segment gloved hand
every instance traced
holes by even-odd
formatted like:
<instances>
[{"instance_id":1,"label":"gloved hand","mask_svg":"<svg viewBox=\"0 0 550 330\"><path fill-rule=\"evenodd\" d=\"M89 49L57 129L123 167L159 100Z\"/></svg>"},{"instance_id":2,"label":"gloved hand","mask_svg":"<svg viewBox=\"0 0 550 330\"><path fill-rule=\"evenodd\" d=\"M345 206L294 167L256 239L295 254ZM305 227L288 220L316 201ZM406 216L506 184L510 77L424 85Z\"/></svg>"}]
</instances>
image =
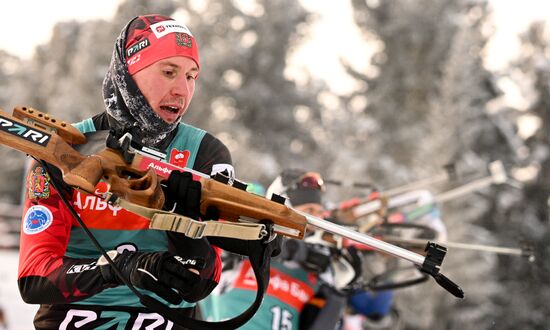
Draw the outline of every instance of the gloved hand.
<instances>
[{"instance_id":1,"label":"gloved hand","mask_svg":"<svg viewBox=\"0 0 550 330\"><path fill-rule=\"evenodd\" d=\"M330 249L326 246L320 244L308 243L301 240L291 239L285 239L282 247L282 251L279 256L283 261L290 260L300 263L306 270L321 273L325 271L329 265L331 260Z\"/></svg>"},{"instance_id":2,"label":"gloved hand","mask_svg":"<svg viewBox=\"0 0 550 330\"><path fill-rule=\"evenodd\" d=\"M167 210L172 210L176 213L198 220L200 216L201 183L198 181L194 181L191 172L183 172L175 170L171 172L166 184L163 186L163 190L165 197L165 201L164 208Z\"/></svg>"},{"instance_id":3,"label":"gloved hand","mask_svg":"<svg viewBox=\"0 0 550 330\"><path fill-rule=\"evenodd\" d=\"M202 186L200 182L193 180L193 175L189 172L183 172L174 170L171 173L163 188L165 199L164 210L172 210L176 213L189 217L196 220L200 217L204 220L219 220L219 211L214 207L210 207L206 210L206 214L201 214L200 210L201 190Z\"/></svg>"},{"instance_id":4,"label":"gloved hand","mask_svg":"<svg viewBox=\"0 0 550 330\"><path fill-rule=\"evenodd\" d=\"M361 278L362 270L362 260L358 254L357 249L353 246L341 250L337 258L333 258L331 262L331 268L334 278L332 285L336 290L345 291L352 290L354 285L359 278Z\"/></svg>"},{"instance_id":5,"label":"gloved hand","mask_svg":"<svg viewBox=\"0 0 550 330\"><path fill-rule=\"evenodd\" d=\"M320 273L324 272L328 268L330 264L331 258L331 253L329 247L319 244L314 244L306 243L307 248L307 258L302 262L302 266L308 270Z\"/></svg>"},{"instance_id":6,"label":"gloved hand","mask_svg":"<svg viewBox=\"0 0 550 330\"><path fill-rule=\"evenodd\" d=\"M204 268L204 261L193 259L186 259L168 252L144 252L126 251L121 254L116 253L116 251L109 251L109 255L113 260L115 265L121 272L124 277L131 283L137 287L152 291L170 303L175 304L179 304L186 295L201 280L197 270ZM105 258L101 257L98 262L103 279L109 285L115 286L125 284L116 274Z\"/></svg>"},{"instance_id":7,"label":"gloved hand","mask_svg":"<svg viewBox=\"0 0 550 330\"><path fill-rule=\"evenodd\" d=\"M355 274L352 280L347 284L348 286L353 284L354 283L361 277L362 273L362 260L360 256L359 252L356 247L352 245L342 250L342 255L345 260L351 265L353 269Z\"/></svg>"}]
</instances>

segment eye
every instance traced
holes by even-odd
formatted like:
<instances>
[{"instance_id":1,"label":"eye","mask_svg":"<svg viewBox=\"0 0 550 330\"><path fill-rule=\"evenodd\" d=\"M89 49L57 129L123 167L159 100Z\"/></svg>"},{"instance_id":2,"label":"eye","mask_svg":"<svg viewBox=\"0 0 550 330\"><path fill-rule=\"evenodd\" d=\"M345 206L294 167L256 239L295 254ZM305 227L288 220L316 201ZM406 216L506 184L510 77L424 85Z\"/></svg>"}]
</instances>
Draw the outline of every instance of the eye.
<instances>
[{"instance_id":1,"label":"eye","mask_svg":"<svg viewBox=\"0 0 550 330\"><path fill-rule=\"evenodd\" d=\"M163 74L168 77L174 77L176 75L176 71L172 69L165 69L164 71L163 69Z\"/></svg>"},{"instance_id":2,"label":"eye","mask_svg":"<svg viewBox=\"0 0 550 330\"><path fill-rule=\"evenodd\" d=\"M197 75L195 74L188 74L187 76L187 80L195 80L197 79Z\"/></svg>"}]
</instances>

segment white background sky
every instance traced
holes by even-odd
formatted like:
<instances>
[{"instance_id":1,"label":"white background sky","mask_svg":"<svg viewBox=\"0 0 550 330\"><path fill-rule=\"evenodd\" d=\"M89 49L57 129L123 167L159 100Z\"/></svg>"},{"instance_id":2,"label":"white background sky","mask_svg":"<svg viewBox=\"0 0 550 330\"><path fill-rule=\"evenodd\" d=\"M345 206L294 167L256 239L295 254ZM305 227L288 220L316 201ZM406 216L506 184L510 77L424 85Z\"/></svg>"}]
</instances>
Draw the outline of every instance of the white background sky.
<instances>
[{"instance_id":1,"label":"white background sky","mask_svg":"<svg viewBox=\"0 0 550 330\"><path fill-rule=\"evenodd\" d=\"M104 0L86 1L64 0L45 1L41 0L2 0L0 3L0 11L3 17L2 21L3 27L0 36L0 48L21 57L30 58L36 45L45 43L49 41L52 29L56 22L61 21L73 20L73 19L81 21L98 18L108 19L112 17L120 1L118 0Z\"/></svg>"},{"instance_id":2,"label":"white background sky","mask_svg":"<svg viewBox=\"0 0 550 330\"><path fill-rule=\"evenodd\" d=\"M359 31L353 25L349 1L342 2L336 7L333 1L301 0L308 9L319 12L321 17L314 30L313 39L290 59L296 70L307 70L318 78L328 80L334 92L343 93L353 88L350 81L343 78L343 71L338 60L343 57L360 69L364 69L369 52L368 46L361 39ZM63 0L48 1L38 0L12 1L6 0L0 2L0 10L4 27L0 37L0 49L25 58L30 58L36 45L45 43L49 40L52 28L56 22L73 19L80 20L99 18L110 19L121 0L107 0L85 1ZM501 0L490 0L495 7L494 19L497 29L489 48L489 64L491 68L498 69L517 53L518 45L516 36L518 32L525 30L531 20L549 18L550 1L538 0L509 1ZM327 39L339 40L339 46L329 52L324 46ZM338 82L334 83L335 77L342 77Z\"/></svg>"}]
</instances>

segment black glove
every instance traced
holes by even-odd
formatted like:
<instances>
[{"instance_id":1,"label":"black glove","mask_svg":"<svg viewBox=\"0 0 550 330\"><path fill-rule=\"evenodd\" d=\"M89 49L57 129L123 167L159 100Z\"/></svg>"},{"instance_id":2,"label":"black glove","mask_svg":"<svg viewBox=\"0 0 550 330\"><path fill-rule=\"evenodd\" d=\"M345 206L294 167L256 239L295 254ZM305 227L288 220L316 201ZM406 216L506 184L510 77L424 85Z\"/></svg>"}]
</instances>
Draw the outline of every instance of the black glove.
<instances>
[{"instance_id":1,"label":"black glove","mask_svg":"<svg viewBox=\"0 0 550 330\"><path fill-rule=\"evenodd\" d=\"M331 260L331 253L330 248L324 245L320 244L315 244L305 243L308 247L308 255L306 260L302 264L305 268L316 272L321 273L325 271L329 267Z\"/></svg>"},{"instance_id":2,"label":"black glove","mask_svg":"<svg viewBox=\"0 0 550 330\"><path fill-rule=\"evenodd\" d=\"M331 256L330 249L326 246L319 244L307 243L301 240L293 239L285 239L282 247L282 251L279 256L282 260L291 260L300 263L306 270L321 273L327 269L331 260Z\"/></svg>"},{"instance_id":3,"label":"black glove","mask_svg":"<svg viewBox=\"0 0 550 330\"><path fill-rule=\"evenodd\" d=\"M219 220L219 211L214 207L208 207L205 214L200 214L201 187L202 188L200 181L194 181L191 173L174 170L170 174L169 178L163 188L165 199L164 210L172 210L176 213L189 217L196 220L200 217L204 220Z\"/></svg>"},{"instance_id":4,"label":"black glove","mask_svg":"<svg viewBox=\"0 0 550 330\"><path fill-rule=\"evenodd\" d=\"M138 252L126 251L121 254L115 254L117 251L109 251L109 255L113 260L115 265L121 272L127 281L140 288L152 291L170 303L175 304L179 304L185 296L200 280L200 276L189 269L201 270L204 266L204 262L194 259L186 259L168 252ZM115 273L112 268L102 256L98 261L103 279L109 285L120 285L124 283Z\"/></svg>"},{"instance_id":5,"label":"black glove","mask_svg":"<svg viewBox=\"0 0 550 330\"><path fill-rule=\"evenodd\" d=\"M165 186L163 186L163 190L165 197L164 210L172 210L176 213L198 220L200 216L201 183L198 181L194 181L191 173L174 170L170 174Z\"/></svg>"},{"instance_id":6,"label":"black glove","mask_svg":"<svg viewBox=\"0 0 550 330\"><path fill-rule=\"evenodd\" d=\"M348 283L348 286L352 285L357 282L357 280L361 277L362 273L362 260L356 247L352 245L352 246L342 250L342 255L348 262L353 268L355 275L352 280Z\"/></svg>"}]
</instances>

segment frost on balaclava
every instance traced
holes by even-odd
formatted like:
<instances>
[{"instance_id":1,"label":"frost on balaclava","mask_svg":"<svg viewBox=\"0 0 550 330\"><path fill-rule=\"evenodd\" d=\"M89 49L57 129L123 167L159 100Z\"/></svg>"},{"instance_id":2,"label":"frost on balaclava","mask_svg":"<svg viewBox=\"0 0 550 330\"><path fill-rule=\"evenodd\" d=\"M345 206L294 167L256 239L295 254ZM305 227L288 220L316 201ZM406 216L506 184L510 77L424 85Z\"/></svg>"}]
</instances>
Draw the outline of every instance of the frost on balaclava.
<instances>
[{"instance_id":1,"label":"frost on balaclava","mask_svg":"<svg viewBox=\"0 0 550 330\"><path fill-rule=\"evenodd\" d=\"M125 47L129 29L134 29L140 25L151 24L150 18L160 21L172 20L171 18L157 15L150 15L137 17L129 22L122 30L116 41L108 71L103 82L103 95L110 126L119 134L126 132L130 132L133 141L145 146L162 149L167 136L179 125L179 120L169 124L156 114L134 81L127 68Z\"/></svg>"}]
</instances>

